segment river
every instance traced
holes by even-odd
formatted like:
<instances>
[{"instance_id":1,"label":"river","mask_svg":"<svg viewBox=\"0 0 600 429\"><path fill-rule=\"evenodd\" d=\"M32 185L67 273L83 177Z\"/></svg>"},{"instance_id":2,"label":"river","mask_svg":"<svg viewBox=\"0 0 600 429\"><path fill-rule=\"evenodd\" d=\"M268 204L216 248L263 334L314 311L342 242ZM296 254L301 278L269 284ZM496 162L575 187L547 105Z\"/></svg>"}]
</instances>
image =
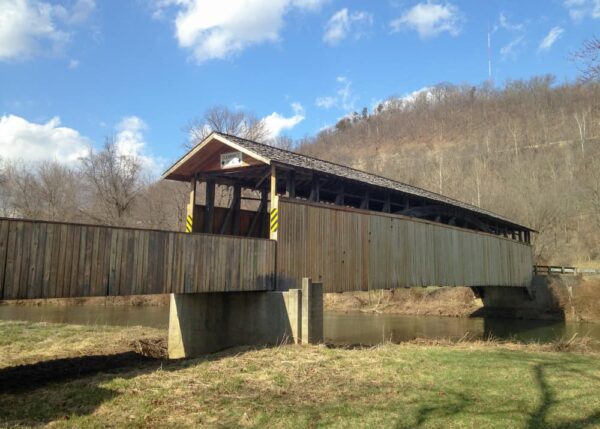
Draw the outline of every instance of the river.
<instances>
[{"instance_id":1,"label":"river","mask_svg":"<svg viewBox=\"0 0 600 429\"><path fill-rule=\"evenodd\" d=\"M374 345L384 341L399 342L417 338L432 339L459 339L467 334L471 337L505 339L523 342L548 342L562 338L569 338L576 334L581 337L587 336L600 341L600 324L579 323L575 322L471 318L460 318L361 313L326 313L324 317L324 334L326 342L347 345L353 344ZM39 322L134 326L139 325L165 329L168 324L168 306L149 306L145 307L131 306L65 306L59 305L27 306L0 305L0 320L23 320Z\"/></svg>"}]
</instances>

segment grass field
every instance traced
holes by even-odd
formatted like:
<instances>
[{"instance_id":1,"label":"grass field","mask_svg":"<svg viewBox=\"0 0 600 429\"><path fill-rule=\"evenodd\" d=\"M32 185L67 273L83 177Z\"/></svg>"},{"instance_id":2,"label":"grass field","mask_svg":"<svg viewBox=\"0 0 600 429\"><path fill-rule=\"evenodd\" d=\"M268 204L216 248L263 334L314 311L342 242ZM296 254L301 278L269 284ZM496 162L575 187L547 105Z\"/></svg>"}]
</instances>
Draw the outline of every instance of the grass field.
<instances>
[{"instance_id":1,"label":"grass field","mask_svg":"<svg viewBox=\"0 0 600 429\"><path fill-rule=\"evenodd\" d=\"M532 428L600 427L600 360L598 355L539 351L535 347L490 343L384 345L376 348L346 349L321 346L285 346L261 349L237 349L199 359L172 361L146 357L135 352L144 344L160 345L165 335L163 331L140 328L88 327L17 322L0 322L0 426L105 427L346 427Z\"/></svg>"}]
</instances>

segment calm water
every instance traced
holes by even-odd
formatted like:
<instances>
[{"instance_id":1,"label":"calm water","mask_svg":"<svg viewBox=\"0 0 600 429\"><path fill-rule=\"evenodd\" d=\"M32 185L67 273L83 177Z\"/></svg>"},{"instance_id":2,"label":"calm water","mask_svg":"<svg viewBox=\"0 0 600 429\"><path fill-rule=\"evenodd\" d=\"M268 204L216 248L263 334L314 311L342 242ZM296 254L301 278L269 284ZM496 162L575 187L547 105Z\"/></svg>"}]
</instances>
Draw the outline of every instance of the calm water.
<instances>
[{"instance_id":1,"label":"calm water","mask_svg":"<svg viewBox=\"0 0 600 429\"><path fill-rule=\"evenodd\" d=\"M546 342L561 338L569 338L576 333L580 336L588 336L600 341L600 324L592 324L568 322L472 318L474 319L424 316L384 315L357 313L345 314L335 313L325 313L324 332L326 341L339 344L357 344L372 345L385 341L399 342L416 338L437 339L459 339L466 334L481 338L509 339L525 342ZM41 306L15 306L1 305L0 310L0 319L9 320L23 320L41 322L134 326L139 325L161 328L166 328L168 324L168 307L142 307L62 306L49 305Z\"/></svg>"}]
</instances>

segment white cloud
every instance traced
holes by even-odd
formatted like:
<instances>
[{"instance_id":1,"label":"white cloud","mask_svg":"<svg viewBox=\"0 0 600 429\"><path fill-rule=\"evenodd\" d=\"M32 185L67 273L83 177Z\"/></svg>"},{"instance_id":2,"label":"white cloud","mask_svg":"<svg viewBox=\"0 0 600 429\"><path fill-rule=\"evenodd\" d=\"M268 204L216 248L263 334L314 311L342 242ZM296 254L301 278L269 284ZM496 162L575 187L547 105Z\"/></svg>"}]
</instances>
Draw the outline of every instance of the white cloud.
<instances>
[{"instance_id":1,"label":"white cloud","mask_svg":"<svg viewBox=\"0 0 600 429\"><path fill-rule=\"evenodd\" d=\"M93 145L92 141L74 129L61 126L60 117L55 117L44 123L35 123L15 115L0 116L0 157L9 160L20 160L28 163L52 160L65 164L74 165L78 163L80 158L87 155ZM139 118L135 116L129 116L122 119L115 128L115 142L118 152L123 155L134 156L140 160L145 171L151 175L155 175L161 172L165 160L151 156L148 152L144 135L147 125Z\"/></svg>"},{"instance_id":2,"label":"white cloud","mask_svg":"<svg viewBox=\"0 0 600 429\"><path fill-rule=\"evenodd\" d=\"M549 32L541 41L538 48L538 52L546 51L550 49L559 38L561 37L565 30L559 26L554 26Z\"/></svg>"},{"instance_id":3,"label":"white cloud","mask_svg":"<svg viewBox=\"0 0 600 429\"><path fill-rule=\"evenodd\" d=\"M69 59L68 68L71 69L75 69L79 67L80 62L78 60L72 59L70 61Z\"/></svg>"},{"instance_id":4,"label":"white cloud","mask_svg":"<svg viewBox=\"0 0 600 429\"><path fill-rule=\"evenodd\" d=\"M201 62L213 59L223 59L240 52L250 46L268 42L275 42L279 40L285 14L293 9L308 11L316 10L327 0L223 0L216 2L209 0L158 0L155 4L155 9L154 17L161 18L164 14L165 7L174 6L177 10L175 21L176 36L180 47L191 50L191 55L197 62Z\"/></svg>"},{"instance_id":5,"label":"white cloud","mask_svg":"<svg viewBox=\"0 0 600 429\"><path fill-rule=\"evenodd\" d=\"M373 16L367 12L359 11L349 13L348 9L344 8L335 13L329 20L325 27L325 32L323 36L323 40L330 45L336 45L348 36L349 33L354 32L354 37L358 38L363 34L362 31L366 26L370 26L373 22Z\"/></svg>"},{"instance_id":6,"label":"white cloud","mask_svg":"<svg viewBox=\"0 0 600 429\"><path fill-rule=\"evenodd\" d=\"M501 11L499 18L498 23L494 25L493 32L497 32L501 30L510 36L510 41L500 48L500 55L503 62L512 58L512 60L516 59L519 53L526 44L526 39L527 21L520 23L511 22L505 13Z\"/></svg>"},{"instance_id":7,"label":"white cloud","mask_svg":"<svg viewBox=\"0 0 600 429\"><path fill-rule=\"evenodd\" d=\"M292 103L291 106L294 113L291 117L286 117L276 112L274 112L263 119L266 128L267 128L269 135L269 140L278 137L283 130L287 130L293 128L305 119L305 112L303 106L299 103Z\"/></svg>"},{"instance_id":8,"label":"white cloud","mask_svg":"<svg viewBox=\"0 0 600 429\"><path fill-rule=\"evenodd\" d=\"M78 0L69 10L63 6L35 0L0 0L0 61L25 59L43 53L57 54L61 52L72 36L71 31L71 26L83 23L95 8L95 3L91 0Z\"/></svg>"},{"instance_id":9,"label":"white cloud","mask_svg":"<svg viewBox=\"0 0 600 429\"><path fill-rule=\"evenodd\" d=\"M500 49L500 53L503 60L515 59L521 47L525 45L525 36L521 35L511 40L511 41Z\"/></svg>"},{"instance_id":10,"label":"white cloud","mask_svg":"<svg viewBox=\"0 0 600 429\"><path fill-rule=\"evenodd\" d=\"M322 97L317 97L315 101L315 104L319 107L321 107L327 109L331 108L336 104L337 100L337 98L332 96L326 96Z\"/></svg>"},{"instance_id":11,"label":"white cloud","mask_svg":"<svg viewBox=\"0 0 600 429\"><path fill-rule=\"evenodd\" d=\"M567 9L572 20L578 22L587 17L590 17L594 19L600 19L600 0L565 0L563 3Z\"/></svg>"},{"instance_id":12,"label":"white cloud","mask_svg":"<svg viewBox=\"0 0 600 429\"><path fill-rule=\"evenodd\" d=\"M336 80L338 87L334 96L327 96L317 97L315 101L316 106L327 109L335 107L344 110L353 110L355 107L356 98L353 93L352 88L352 83L346 76L338 76Z\"/></svg>"},{"instance_id":13,"label":"white cloud","mask_svg":"<svg viewBox=\"0 0 600 429\"><path fill-rule=\"evenodd\" d=\"M28 121L21 117L13 115L0 116L0 153L3 158L14 160L22 160L26 162L35 162L47 160L55 160L62 163L71 164L75 163L88 152L91 142L74 129L60 126L60 119L55 117L45 123L39 124Z\"/></svg>"},{"instance_id":14,"label":"white cloud","mask_svg":"<svg viewBox=\"0 0 600 429\"><path fill-rule=\"evenodd\" d=\"M510 32L521 32L525 29L525 25L522 23L511 23L503 11L500 14L498 26L493 29L496 30L499 28L502 28Z\"/></svg>"},{"instance_id":15,"label":"white cloud","mask_svg":"<svg viewBox=\"0 0 600 429\"><path fill-rule=\"evenodd\" d=\"M144 133L148 128L146 123L140 118L136 116L123 117L116 127L115 144L119 154L137 158L141 163L145 171L152 176L159 174L162 170L164 160L151 156L147 150L147 143L145 139Z\"/></svg>"},{"instance_id":16,"label":"white cloud","mask_svg":"<svg viewBox=\"0 0 600 429\"><path fill-rule=\"evenodd\" d=\"M401 17L391 21L390 26L393 32L397 32L406 29L416 30L421 38L426 38L435 37L444 32L447 32L453 36L459 35L464 20L463 16L459 8L449 2L443 3L439 3L428 1L416 5L403 13Z\"/></svg>"}]
</instances>

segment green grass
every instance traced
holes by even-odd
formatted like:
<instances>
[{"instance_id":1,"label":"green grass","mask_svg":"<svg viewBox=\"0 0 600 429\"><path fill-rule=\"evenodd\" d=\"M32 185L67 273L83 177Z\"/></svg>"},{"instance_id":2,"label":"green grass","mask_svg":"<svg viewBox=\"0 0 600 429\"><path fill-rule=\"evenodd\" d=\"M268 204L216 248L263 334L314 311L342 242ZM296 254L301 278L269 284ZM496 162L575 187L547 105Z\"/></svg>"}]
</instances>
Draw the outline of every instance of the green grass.
<instances>
[{"instance_id":1,"label":"green grass","mask_svg":"<svg viewBox=\"0 0 600 429\"><path fill-rule=\"evenodd\" d=\"M120 362L96 374L66 377L56 376L51 383L31 383L16 390L6 391L1 387L8 373L26 376L41 363L31 363L20 369L8 366L0 369L0 426L32 426L52 423L54 427L312 427L339 427L532 428L600 427L600 361L597 355L532 351L525 347L463 343L458 345L388 345L367 349L339 349L322 346L286 346L256 350L240 349L204 358L179 361L141 360ZM131 339L131 328L85 328L56 325L0 322L0 357L21 363L20 356L5 357L8 350L19 350L27 356L44 355L44 362L52 358L36 350L60 332L75 346L81 339L93 343L96 336L104 341L108 331L114 343ZM73 365L83 365L87 359L78 350L63 350L63 356L71 353Z\"/></svg>"}]
</instances>

